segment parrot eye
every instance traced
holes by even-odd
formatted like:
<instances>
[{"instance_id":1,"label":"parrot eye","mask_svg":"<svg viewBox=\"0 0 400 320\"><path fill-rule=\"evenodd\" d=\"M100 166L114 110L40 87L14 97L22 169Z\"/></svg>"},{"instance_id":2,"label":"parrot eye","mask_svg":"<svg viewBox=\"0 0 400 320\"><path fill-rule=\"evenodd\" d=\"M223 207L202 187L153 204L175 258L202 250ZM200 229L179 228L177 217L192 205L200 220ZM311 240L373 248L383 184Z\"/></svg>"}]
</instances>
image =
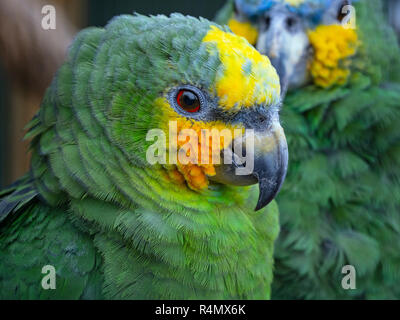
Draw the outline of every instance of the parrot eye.
<instances>
[{"instance_id":1,"label":"parrot eye","mask_svg":"<svg viewBox=\"0 0 400 320\"><path fill-rule=\"evenodd\" d=\"M178 91L178 93L176 99L177 104L184 110L188 112L195 112L199 111L201 103L199 98L196 93L190 90L186 89L182 89Z\"/></svg>"},{"instance_id":2,"label":"parrot eye","mask_svg":"<svg viewBox=\"0 0 400 320\"><path fill-rule=\"evenodd\" d=\"M286 27L288 30L293 31L297 25L298 24L298 20L294 17L288 17L285 22L286 22Z\"/></svg>"},{"instance_id":3,"label":"parrot eye","mask_svg":"<svg viewBox=\"0 0 400 320\"><path fill-rule=\"evenodd\" d=\"M209 109L209 103L208 96L204 93L202 89L190 84L187 84L176 87L169 91L167 95L169 101L171 106L178 113L186 117L199 119L205 116Z\"/></svg>"}]
</instances>

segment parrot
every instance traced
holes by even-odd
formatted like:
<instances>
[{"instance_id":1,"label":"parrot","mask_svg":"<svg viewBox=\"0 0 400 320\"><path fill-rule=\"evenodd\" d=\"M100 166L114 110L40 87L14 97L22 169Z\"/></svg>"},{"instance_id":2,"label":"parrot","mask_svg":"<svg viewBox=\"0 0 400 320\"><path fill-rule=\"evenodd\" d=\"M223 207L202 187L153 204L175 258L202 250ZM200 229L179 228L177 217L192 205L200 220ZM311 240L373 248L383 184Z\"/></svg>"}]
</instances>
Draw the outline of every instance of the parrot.
<instances>
[{"instance_id":1,"label":"parrot","mask_svg":"<svg viewBox=\"0 0 400 320\"><path fill-rule=\"evenodd\" d=\"M400 49L394 32L385 19L382 1L290 0L237 0L228 2L215 19L221 24L229 24L229 19L252 26L257 34L256 40L253 44L261 53L268 56L280 75L282 91L286 90L281 111L281 119L291 153L291 158L286 181L277 199L280 213L281 231L274 248L275 268L271 299L400 299L400 125Z\"/></svg>"},{"instance_id":2,"label":"parrot","mask_svg":"<svg viewBox=\"0 0 400 320\"><path fill-rule=\"evenodd\" d=\"M71 43L66 60L57 72L45 94L39 111L28 125L26 138L31 140L31 166L29 172L0 193L0 299L269 299L273 274L273 246L279 232L279 211L274 199L284 181L288 164L288 150L285 135L279 120L281 100L279 76L268 58L262 55L243 38L234 34L228 29L208 20L179 14L147 16L136 14L116 16L103 28L92 27L82 30ZM185 161L180 155L189 155L196 161L196 150L210 157L216 155L210 143L202 149L195 139L179 139L185 129L200 135L208 129L239 133L215 143L220 147L223 162ZM249 164L253 155L253 169L246 173L235 171ZM244 147L246 164L242 162L235 145ZM162 162L162 154L168 154L167 161ZM151 160L152 149L157 162ZM178 149L179 159L173 161ZM163 142L168 137L170 146Z\"/></svg>"}]
</instances>

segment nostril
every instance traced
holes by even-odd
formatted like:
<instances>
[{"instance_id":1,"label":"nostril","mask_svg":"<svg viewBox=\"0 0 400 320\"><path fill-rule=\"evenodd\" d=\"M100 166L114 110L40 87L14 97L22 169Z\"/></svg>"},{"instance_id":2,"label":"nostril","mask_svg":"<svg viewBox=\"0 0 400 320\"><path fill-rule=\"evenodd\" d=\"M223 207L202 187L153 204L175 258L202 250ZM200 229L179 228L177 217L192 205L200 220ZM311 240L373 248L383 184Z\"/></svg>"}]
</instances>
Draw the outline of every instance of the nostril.
<instances>
[{"instance_id":1,"label":"nostril","mask_svg":"<svg viewBox=\"0 0 400 320\"><path fill-rule=\"evenodd\" d=\"M271 117L270 110L269 110L262 106L260 106L257 110L257 121L259 124L263 124L270 121L271 119Z\"/></svg>"}]
</instances>

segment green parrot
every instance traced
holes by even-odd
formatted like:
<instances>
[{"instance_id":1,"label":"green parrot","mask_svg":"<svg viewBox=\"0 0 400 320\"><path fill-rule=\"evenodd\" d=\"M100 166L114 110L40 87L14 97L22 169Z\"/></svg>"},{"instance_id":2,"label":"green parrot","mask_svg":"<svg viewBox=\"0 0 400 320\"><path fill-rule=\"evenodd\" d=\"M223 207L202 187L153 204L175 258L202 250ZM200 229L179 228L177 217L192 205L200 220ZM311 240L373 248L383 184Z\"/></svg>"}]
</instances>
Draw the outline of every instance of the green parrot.
<instances>
[{"instance_id":1,"label":"green parrot","mask_svg":"<svg viewBox=\"0 0 400 320\"><path fill-rule=\"evenodd\" d=\"M268 58L258 53L246 40L207 20L174 14L169 17L161 16L124 15L115 18L104 28L90 28L80 32L70 47L66 61L57 73L46 93L39 112L30 123L27 137L31 139L32 162L29 173L0 194L0 298L21 299L269 299L273 273L273 245L279 231L278 208L273 200L284 180L288 161L288 152L285 136L279 122L280 90L279 78ZM192 149L186 150L179 139L174 148L167 148L168 162L153 162L149 160L149 153L164 137L148 134L156 130L165 132L169 140L184 129L196 133L215 128L226 131L239 130L238 134L221 142L224 162L218 163L173 161L174 150L187 155L200 146L195 140L184 140ZM235 171L248 165L237 160L236 144L245 144L245 153L253 156L254 168L246 174ZM225 161L225 150L234 149L230 154L234 161ZM165 150L161 147L154 153L158 156Z\"/></svg>"},{"instance_id":2,"label":"green parrot","mask_svg":"<svg viewBox=\"0 0 400 320\"><path fill-rule=\"evenodd\" d=\"M284 299L400 299L400 98L400 50L394 33L384 16L381 1L354 1L351 9L349 1L329 0L302 0L298 1L280 0L236 0L236 13L232 9L233 1L229 2L220 17L245 16L246 3L261 3L258 13L246 17L258 31L257 50L269 56L288 89L282 108L281 117L291 152L291 160L286 182L277 199L280 211L281 232L275 244L275 271L271 298ZM351 28L351 22L344 17L352 17L355 29ZM354 268L350 280L349 265ZM349 22L350 28L341 27Z\"/></svg>"}]
</instances>

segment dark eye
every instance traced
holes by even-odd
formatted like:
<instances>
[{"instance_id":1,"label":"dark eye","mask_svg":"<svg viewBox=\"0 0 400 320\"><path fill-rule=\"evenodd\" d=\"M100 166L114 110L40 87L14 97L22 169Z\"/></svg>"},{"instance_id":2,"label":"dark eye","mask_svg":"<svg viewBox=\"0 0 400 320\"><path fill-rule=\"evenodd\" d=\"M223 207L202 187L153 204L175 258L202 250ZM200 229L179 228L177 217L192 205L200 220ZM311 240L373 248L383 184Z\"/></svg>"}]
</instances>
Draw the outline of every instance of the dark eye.
<instances>
[{"instance_id":1,"label":"dark eye","mask_svg":"<svg viewBox=\"0 0 400 320\"><path fill-rule=\"evenodd\" d=\"M297 21L294 17L288 17L286 20L286 25L288 29L291 29L296 25Z\"/></svg>"},{"instance_id":2,"label":"dark eye","mask_svg":"<svg viewBox=\"0 0 400 320\"><path fill-rule=\"evenodd\" d=\"M190 90L184 89L180 90L179 91L176 98L177 104L184 110L188 112L195 112L199 111L200 107L200 100L196 93Z\"/></svg>"}]
</instances>

